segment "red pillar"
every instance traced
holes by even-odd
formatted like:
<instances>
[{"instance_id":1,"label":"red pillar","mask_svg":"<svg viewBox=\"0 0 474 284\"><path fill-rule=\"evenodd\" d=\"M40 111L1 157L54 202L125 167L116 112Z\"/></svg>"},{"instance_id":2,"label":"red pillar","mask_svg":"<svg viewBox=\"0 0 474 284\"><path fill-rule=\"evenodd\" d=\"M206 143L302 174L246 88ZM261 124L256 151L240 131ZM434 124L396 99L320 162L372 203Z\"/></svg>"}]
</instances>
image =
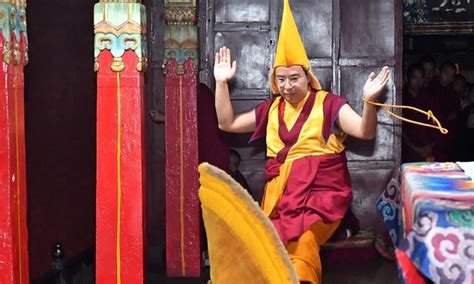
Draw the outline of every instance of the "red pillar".
<instances>
[{"instance_id":1,"label":"red pillar","mask_svg":"<svg viewBox=\"0 0 474 284\"><path fill-rule=\"evenodd\" d=\"M96 209L96 283L128 283L135 284L144 282L144 194L145 190L144 123L144 77L142 71L145 61L144 38L146 17L144 6L134 1L121 1L116 3L104 0L94 6L95 52L97 76L97 176Z\"/></svg>"},{"instance_id":2,"label":"red pillar","mask_svg":"<svg viewBox=\"0 0 474 284\"><path fill-rule=\"evenodd\" d=\"M24 77L23 70L27 60L27 44L25 10L27 3L16 1L10 3L0 3L1 26L7 30L1 30L0 39L0 54L3 54L0 73L0 283L29 283L28 268L28 257L27 246L28 240L26 218L26 176L25 153L24 104Z\"/></svg>"},{"instance_id":3,"label":"red pillar","mask_svg":"<svg viewBox=\"0 0 474 284\"><path fill-rule=\"evenodd\" d=\"M165 104L166 120L165 124L166 146L166 248L167 275L174 277L198 277L201 273L200 207L198 197L198 147L197 114L197 48L196 3L191 0L186 3L172 4L178 1L165 1L165 15L167 24L165 31Z\"/></svg>"}]
</instances>

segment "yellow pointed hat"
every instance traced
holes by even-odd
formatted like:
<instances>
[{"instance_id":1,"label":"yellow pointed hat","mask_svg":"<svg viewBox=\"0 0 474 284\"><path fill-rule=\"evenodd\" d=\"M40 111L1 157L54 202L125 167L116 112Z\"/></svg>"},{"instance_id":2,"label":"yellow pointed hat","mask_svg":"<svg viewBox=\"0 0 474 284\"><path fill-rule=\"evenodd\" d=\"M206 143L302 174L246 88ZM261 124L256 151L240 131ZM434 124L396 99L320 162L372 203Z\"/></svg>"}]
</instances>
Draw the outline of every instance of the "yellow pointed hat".
<instances>
[{"instance_id":1,"label":"yellow pointed hat","mask_svg":"<svg viewBox=\"0 0 474 284\"><path fill-rule=\"evenodd\" d=\"M295 65L301 65L309 77L309 82L312 88L318 90L322 89L316 76L312 72L310 63L308 58L302 41L300 37L296 23L293 17L289 3L289 0L284 0L283 14L278 42L273 69L270 75L270 83L272 91L275 95L279 93L275 78L275 68L282 66L287 67Z\"/></svg>"}]
</instances>

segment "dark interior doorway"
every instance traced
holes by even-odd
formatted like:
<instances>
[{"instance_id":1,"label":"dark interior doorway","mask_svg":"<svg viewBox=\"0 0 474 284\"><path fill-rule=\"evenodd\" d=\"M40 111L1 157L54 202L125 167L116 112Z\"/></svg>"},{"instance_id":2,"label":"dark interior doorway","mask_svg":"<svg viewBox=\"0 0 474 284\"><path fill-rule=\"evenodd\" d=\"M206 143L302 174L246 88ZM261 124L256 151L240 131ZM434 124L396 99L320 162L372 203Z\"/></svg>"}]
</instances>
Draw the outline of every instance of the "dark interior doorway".
<instances>
[{"instance_id":1,"label":"dark interior doorway","mask_svg":"<svg viewBox=\"0 0 474 284\"><path fill-rule=\"evenodd\" d=\"M439 75L443 65L450 63L455 63L457 73L455 81L446 88L453 91L453 100L456 100L456 118L452 121L446 117L442 119L442 116L449 116L444 111L448 106L439 95L435 100L435 105L439 108L437 116L441 116L440 120L448 129L453 136L448 147L439 154L440 160L456 161L461 160L465 161L474 159L469 154L469 144L473 137L470 133L474 131L473 127L469 128L468 122L469 118L469 108L474 107L474 105L470 106L468 100L470 89L474 88L474 33L461 33L447 28L433 34L405 34L404 39L404 85L406 90L408 80L407 71L408 67L420 62L423 58L430 57L434 60L436 67L435 71L436 75L434 80L439 82ZM431 95L436 96L435 91L430 88L425 88ZM434 156L435 160L439 160L436 154ZM464 81L464 83L459 83L459 81ZM407 153L406 146L404 152ZM458 87L464 84L464 87ZM444 94L448 91L442 91ZM404 146L408 145L404 142Z\"/></svg>"},{"instance_id":2,"label":"dark interior doorway","mask_svg":"<svg viewBox=\"0 0 474 284\"><path fill-rule=\"evenodd\" d=\"M29 1L27 11L27 16L29 47L29 63L25 69L25 110L28 213L29 253L30 279L35 280L45 276L51 269L53 246L57 243L63 244L64 260L68 261L88 251L95 244L95 184L96 154L95 145L96 91L95 74L93 68L93 55L94 37L92 24L94 1L79 1L67 0L50 2L40 1Z\"/></svg>"},{"instance_id":3,"label":"dark interior doorway","mask_svg":"<svg viewBox=\"0 0 474 284\"><path fill-rule=\"evenodd\" d=\"M468 82L474 83L474 34L470 35L442 34L444 35L404 35L404 65L407 66L412 63L414 63L423 56L429 54L440 64L448 60L460 65L460 73L465 76Z\"/></svg>"}]
</instances>

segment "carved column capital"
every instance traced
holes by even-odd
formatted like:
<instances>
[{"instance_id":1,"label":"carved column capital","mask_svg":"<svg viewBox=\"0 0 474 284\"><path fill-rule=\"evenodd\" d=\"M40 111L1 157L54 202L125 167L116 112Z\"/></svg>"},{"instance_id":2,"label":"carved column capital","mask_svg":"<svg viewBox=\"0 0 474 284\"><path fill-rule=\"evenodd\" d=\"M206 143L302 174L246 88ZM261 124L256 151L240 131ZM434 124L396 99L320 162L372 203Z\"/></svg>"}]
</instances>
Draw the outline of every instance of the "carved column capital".
<instances>
[{"instance_id":1,"label":"carved column capital","mask_svg":"<svg viewBox=\"0 0 474 284\"><path fill-rule=\"evenodd\" d=\"M194 25L197 23L196 10L196 6L166 6L165 9L165 16L164 14L166 24L171 25Z\"/></svg>"},{"instance_id":2,"label":"carved column capital","mask_svg":"<svg viewBox=\"0 0 474 284\"><path fill-rule=\"evenodd\" d=\"M99 54L104 50L109 50L115 59L110 67L114 72L121 72L124 67L122 56L126 50L133 50L139 60L135 67L137 71L141 72L146 69L147 56L146 53L146 14L145 6L140 4L138 0L130 0L114 1L102 0L94 6L94 21L95 43L94 55L95 59L95 72L100 67L97 61Z\"/></svg>"},{"instance_id":3,"label":"carved column capital","mask_svg":"<svg viewBox=\"0 0 474 284\"><path fill-rule=\"evenodd\" d=\"M173 72L176 72L179 76L185 74L184 62L190 59L197 68L198 62L198 37L197 16L197 8L195 0L181 1L183 0L165 0L165 20L166 24L165 31L165 44L164 67L168 61L176 61L177 65ZM165 74L169 75L172 70L165 69Z\"/></svg>"},{"instance_id":4,"label":"carved column capital","mask_svg":"<svg viewBox=\"0 0 474 284\"><path fill-rule=\"evenodd\" d=\"M13 63L17 65L21 64L26 65L28 61L28 53L27 55L28 47L27 33L26 20L26 1L0 0L0 28L1 32L0 36L3 38L2 55L3 61L8 64Z\"/></svg>"}]
</instances>

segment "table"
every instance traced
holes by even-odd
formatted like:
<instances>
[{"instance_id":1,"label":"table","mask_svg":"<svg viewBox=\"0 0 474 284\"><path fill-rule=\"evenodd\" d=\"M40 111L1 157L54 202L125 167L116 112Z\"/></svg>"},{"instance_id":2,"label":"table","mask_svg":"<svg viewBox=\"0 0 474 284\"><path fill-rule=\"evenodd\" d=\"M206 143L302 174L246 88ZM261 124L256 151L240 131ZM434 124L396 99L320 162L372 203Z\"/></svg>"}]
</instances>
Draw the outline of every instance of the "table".
<instances>
[{"instance_id":1,"label":"table","mask_svg":"<svg viewBox=\"0 0 474 284\"><path fill-rule=\"evenodd\" d=\"M429 280L438 283L474 283L474 181L454 162L440 163L405 163L395 178L392 179L377 201L377 206L380 211L395 248L397 262L402 280L408 283L425 283Z\"/></svg>"}]
</instances>

